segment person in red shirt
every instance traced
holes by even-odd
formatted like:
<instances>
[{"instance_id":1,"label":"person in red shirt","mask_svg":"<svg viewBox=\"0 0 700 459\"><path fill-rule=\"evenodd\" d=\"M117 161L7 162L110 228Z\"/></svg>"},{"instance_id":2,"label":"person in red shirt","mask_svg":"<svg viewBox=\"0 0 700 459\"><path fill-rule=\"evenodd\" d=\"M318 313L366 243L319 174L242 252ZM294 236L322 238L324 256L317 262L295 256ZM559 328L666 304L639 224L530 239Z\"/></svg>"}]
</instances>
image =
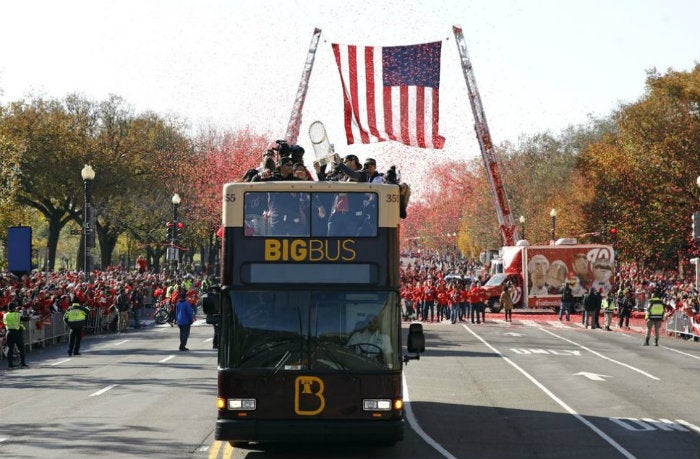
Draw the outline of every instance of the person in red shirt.
<instances>
[{"instance_id":1,"label":"person in red shirt","mask_svg":"<svg viewBox=\"0 0 700 459\"><path fill-rule=\"evenodd\" d=\"M423 322L428 320L428 312L430 312L430 321L433 322L434 320L435 306L436 293L437 294L435 287L433 285L431 280L426 280L423 289L423 299L422 318Z\"/></svg>"},{"instance_id":2,"label":"person in red shirt","mask_svg":"<svg viewBox=\"0 0 700 459\"><path fill-rule=\"evenodd\" d=\"M483 320L485 323L485 296L484 292L480 288L479 282L474 282L469 290L468 295L468 302L470 303L471 313L471 323L475 323L475 315L476 317L476 323L480 324L483 316Z\"/></svg>"}]
</instances>

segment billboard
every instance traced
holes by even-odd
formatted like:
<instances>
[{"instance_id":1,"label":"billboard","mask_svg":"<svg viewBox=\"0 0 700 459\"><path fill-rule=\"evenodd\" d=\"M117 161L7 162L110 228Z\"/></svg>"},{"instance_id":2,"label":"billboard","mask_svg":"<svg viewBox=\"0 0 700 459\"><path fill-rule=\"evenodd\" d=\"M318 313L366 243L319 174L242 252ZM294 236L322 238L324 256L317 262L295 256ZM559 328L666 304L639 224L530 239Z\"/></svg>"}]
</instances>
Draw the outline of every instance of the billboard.
<instances>
[{"instance_id":1,"label":"billboard","mask_svg":"<svg viewBox=\"0 0 700 459\"><path fill-rule=\"evenodd\" d=\"M569 282L572 287L574 297L582 297L588 289L593 288L600 291L604 296L612 289L614 262L614 252L611 247L598 245L578 245L574 246L537 246L528 248L526 262L524 266L524 275L528 293L528 306L533 307L539 307L560 306L561 288L565 282Z\"/></svg>"},{"instance_id":2,"label":"billboard","mask_svg":"<svg viewBox=\"0 0 700 459\"><path fill-rule=\"evenodd\" d=\"M8 270L14 274L19 275L31 272L32 242L32 228L28 226L16 226L12 227L8 227L8 251L7 255L8 259Z\"/></svg>"}]
</instances>

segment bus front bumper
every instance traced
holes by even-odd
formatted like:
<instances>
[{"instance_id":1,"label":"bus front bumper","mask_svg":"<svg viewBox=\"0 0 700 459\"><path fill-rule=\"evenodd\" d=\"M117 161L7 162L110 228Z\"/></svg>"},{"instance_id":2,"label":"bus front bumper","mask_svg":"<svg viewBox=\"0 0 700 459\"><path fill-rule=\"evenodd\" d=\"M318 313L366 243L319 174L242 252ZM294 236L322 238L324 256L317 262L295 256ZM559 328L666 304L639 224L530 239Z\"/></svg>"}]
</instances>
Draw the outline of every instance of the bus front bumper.
<instances>
[{"instance_id":1,"label":"bus front bumper","mask_svg":"<svg viewBox=\"0 0 700 459\"><path fill-rule=\"evenodd\" d=\"M358 420L321 420L307 421L285 420L241 420L219 419L216 424L215 439L222 441L247 442L300 442L323 443L352 442L392 444L403 439L404 429L404 419L374 421Z\"/></svg>"}]
</instances>

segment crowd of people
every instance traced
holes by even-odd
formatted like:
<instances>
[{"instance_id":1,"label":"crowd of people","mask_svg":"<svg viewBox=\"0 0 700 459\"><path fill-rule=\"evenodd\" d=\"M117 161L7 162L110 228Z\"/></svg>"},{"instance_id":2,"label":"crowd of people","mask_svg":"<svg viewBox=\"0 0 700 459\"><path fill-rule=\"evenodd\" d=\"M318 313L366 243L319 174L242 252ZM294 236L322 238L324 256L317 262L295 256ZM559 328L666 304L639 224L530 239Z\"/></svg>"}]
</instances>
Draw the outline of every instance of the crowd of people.
<instances>
[{"instance_id":1,"label":"crowd of people","mask_svg":"<svg viewBox=\"0 0 700 459\"><path fill-rule=\"evenodd\" d=\"M403 315L405 320L418 320L426 322L449 320L453 323L464 321L483 323L485 316L484 298L479 295L477 288L489 279L488 270L480 264L449 253L443 254L435 253L414 258L401 267ZM641 268L637 264L621 263L616 268L616 281L609 294L596 301L595 294L587 295L588 303L598 303L588 308L584 307L581 316L583 323L593 328L601 328L597 318L602 314L606 320L604 327L609 330L614 325L613 316L617 315L619 328L629 328L629 319L636 310L641 314L647 309L650 299L656 296L666 305L667 315L671 312L678 311L688 316L693 323L700 322L700 294L695 284L695 273L682 275L675 271L663 272ZM506 320L510 320L511 308L506 306L503 313ZM560 319L572 312L568 308L561 310ZM562 290L562 300L565 301L565 286Z\"/></svg>"},{"instance_id":2,"label":"crowd of people","mask_svg":"<svg viewBox=\"0 0 700 459\"><path fill-rule=\"evenodd\" d=\"M157 273L140 265L138 270L130 271L120 266L89 272L87 278L83 272L63 270L50 272L36 271L19 277L7 272L0 273L0 324L4 323L2 317L15 310L22 319L22 327L33 326L40 329L50 322L53 314L65 315L76 310L75 306L80 306L86 313L85 322L95 317L115 317L117 321L103 321L104 331L126 332L128 322L132 320L135 328L140 328L143 311L152 307L158 302L173 303L172 325L177 319L175 306L182 294L190 304L196 304L199 290L211 282L206 276L193 273L170 274L166 272ZM75 335L70 342L68 355L79 355L80 344Z\"/></svg>"}]
</instances>

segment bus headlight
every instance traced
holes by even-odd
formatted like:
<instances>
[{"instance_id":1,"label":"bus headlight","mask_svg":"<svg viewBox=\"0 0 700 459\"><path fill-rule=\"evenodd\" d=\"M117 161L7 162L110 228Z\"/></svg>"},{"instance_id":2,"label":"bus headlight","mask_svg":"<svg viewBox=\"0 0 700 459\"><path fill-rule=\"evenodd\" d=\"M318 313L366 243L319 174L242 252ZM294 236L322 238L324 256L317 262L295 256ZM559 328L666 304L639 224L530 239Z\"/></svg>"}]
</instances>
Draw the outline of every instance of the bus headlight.
<instances>
[{"instance_id":1,"label":"bus headlight","mask_svg":"<svg viewBox=\"0 0 700 459\"><path fill-rule=\"evenodd\" d=\"M392 408L392 401L389 399L363 399L363 411L390 411Z\"/></svg>"},{"instance_id":2,"label":"bus headlight","mask_svg":"<svg viewBox=\"0 0 700 459\"><path fill-rule=\"evenodd\" d=\"M256 409L256 399L228 399L228 409L238 411L252 411Z\"/></svg>"}]
</instances>

